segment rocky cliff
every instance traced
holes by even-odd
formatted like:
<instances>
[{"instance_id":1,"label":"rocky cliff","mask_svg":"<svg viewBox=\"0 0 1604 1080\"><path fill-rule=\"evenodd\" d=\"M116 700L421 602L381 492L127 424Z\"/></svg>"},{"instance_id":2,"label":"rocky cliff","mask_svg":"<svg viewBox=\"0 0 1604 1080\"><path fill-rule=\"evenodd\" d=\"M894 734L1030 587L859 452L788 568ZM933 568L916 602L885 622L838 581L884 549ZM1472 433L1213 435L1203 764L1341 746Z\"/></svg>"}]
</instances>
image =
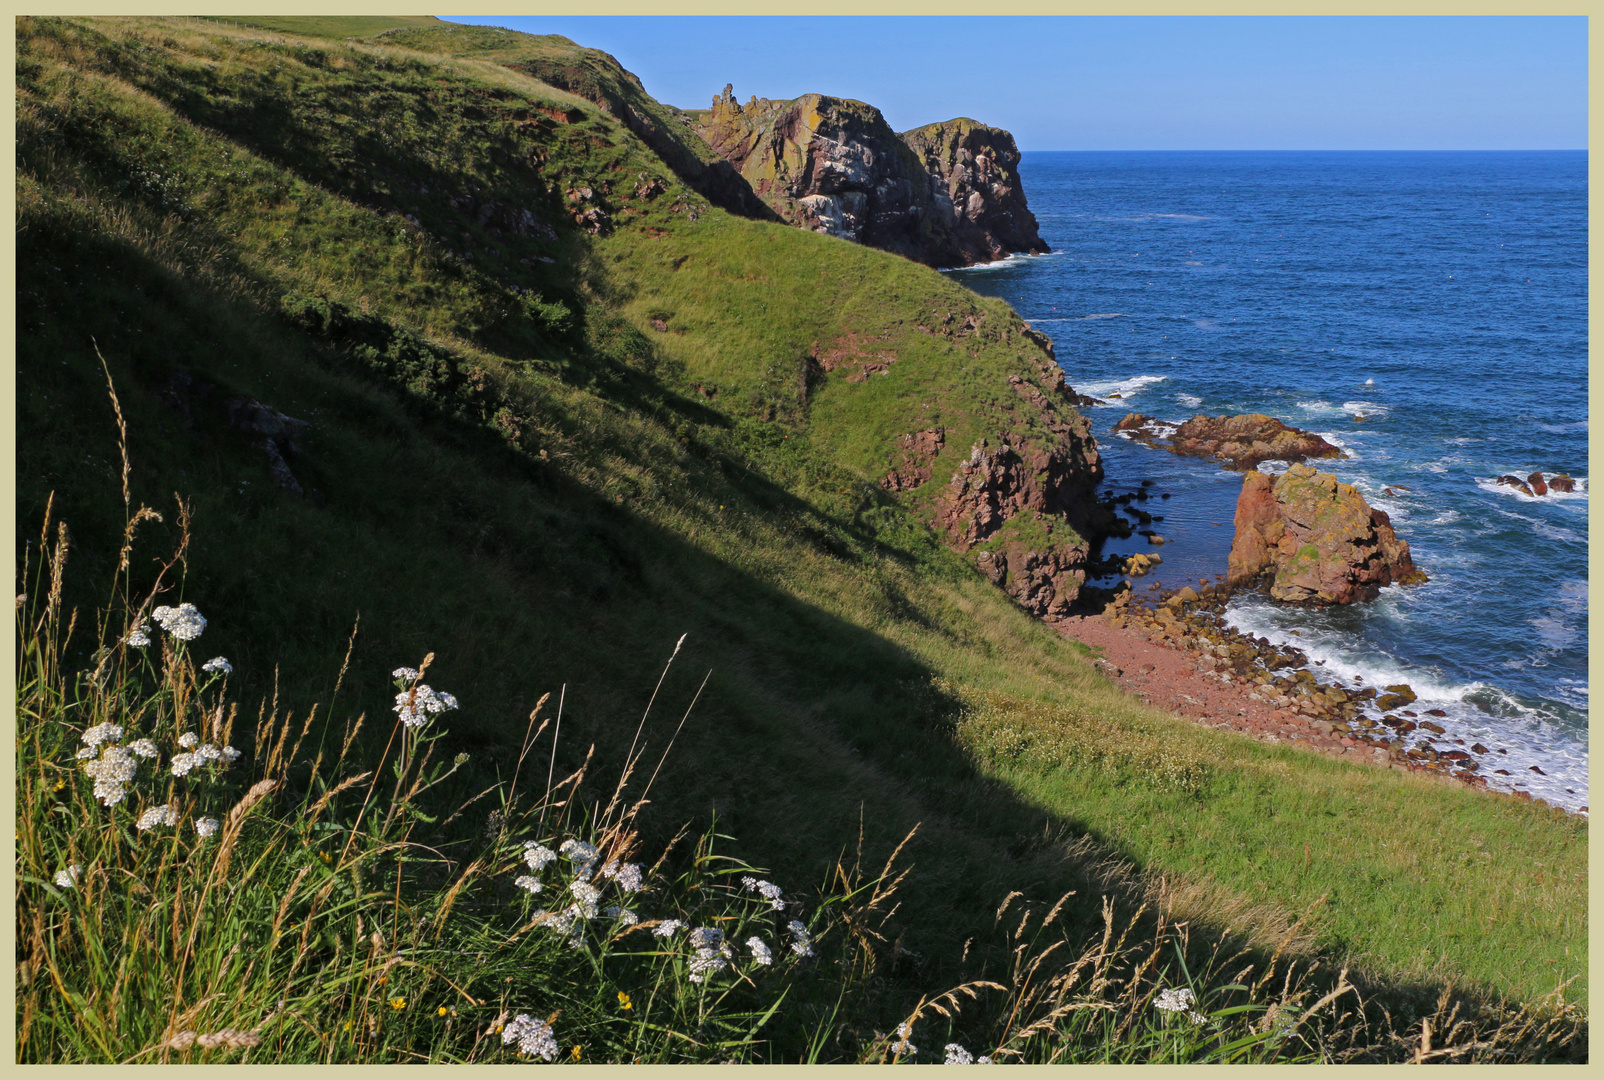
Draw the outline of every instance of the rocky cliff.
<instances>
[{"instance_id":1,"label":"rocky cliff","mask_svg":"<svg viewBox=\"0 0 1604 1080\"><path fill-rule=\"evenodd\" d=\"M950 223L957 240L972 262L994 261L1013 253L1045 253L1049 248L1039 235L1037 221L1029 209L1016 171L1021 156L1010 133L964 117L903 132L901 138L922 158L939 208Z\"/></svg>"},{"instance_id":2,"label":"rocky cliff","mask_svg":"<svg viewBox=\"0 0 1604 1080\"><path fill-rule=\"evenodd\" d=\"M1229 558L1228 582L1236 587L1268 578L1271 597L1284 601L1316 605L1344 604L1375 598L1383 585L1424 581L1427 576L1414 566L1407 542L1398 539L1385 512L1371 508L1357 489L1307 465L1294 465L1278 478L1254 471L1246 474L1235 517L1236 535Z\"/></svg>"},{"instance_id":3,"label":"rocky cliff","mask_svg":"<svg viewBox=\"0 0 1604 1080\"><path fill-rule=\"evenodd\" d=\"M877 108L860 102L814 94L787 101L752 98L741 106L728 85L709 110L690 114L698 134L735 169L782 219L798 226L886 250L935 266L967 265L994 260L1018 251L1045 252L1014 170L1020 156L1008 133L963 119L921 128L902 136L892 131Z\"/></svg>"}]
</instances>

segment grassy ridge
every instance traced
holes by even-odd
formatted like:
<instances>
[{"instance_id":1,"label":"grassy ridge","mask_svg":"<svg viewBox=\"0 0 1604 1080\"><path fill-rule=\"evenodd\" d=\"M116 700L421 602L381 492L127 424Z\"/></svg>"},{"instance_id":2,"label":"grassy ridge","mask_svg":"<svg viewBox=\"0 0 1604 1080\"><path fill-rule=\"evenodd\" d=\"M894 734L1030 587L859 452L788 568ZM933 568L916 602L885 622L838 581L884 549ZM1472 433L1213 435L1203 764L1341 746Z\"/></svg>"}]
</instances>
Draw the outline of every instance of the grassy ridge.
<instances>
[{"instance_id":1,"label":"grassy ridge","mask_svg":"<svg viewBox=\"0 0 1604 1080\"><path fill-rule=\"evenodd\" d=\"M363 615L344 700L382 714L391 667L436 651L440 685L473 688L474 714L449 735L490 776L509 759L538 694L568 684L562 760L573 766L591 741L619 761L664 655L680 632L691 633L663 694L676 718L712 670L650 811L660 831L714 812L745 855L811 880L858 838L882 853L923 822L908 850L920 886L905 905L911 970L956 972L960 944L1007 890L1083 896L1065 915L1077 932L1097 927L1101 889L1137 903L1165 872L1199 926L1230 924L1267 943L1322 892L1331 896L1313 920L1319 943L1431 998L1440 977L1533 1001L1584 967L1586 824L1530 808L1255 744L1165 718L1117 693L1056 635L1022 615L875 483L892 439L930 415L949 427L949 448L1016 422L1007 373L1037 377L1012 313L902 259L707 208L631 136L592 107L502 67L368 46L268 45L184 21L24 22L19 45L19 517L37 522L49 491L78 536L85 581L100 580L123 529L112 428L92 336L108 357L130 421L137 498L170 513L172 490L193 497L197 535L185 595L228 617L217 647L235 662L243 701L278 693L294 709L327 697L354 613ZM201 407L193 430L160 398L180 369L314 423L295 472L319 499L294 501L271 489L260 456ZM886 375L798 390L802 357L840 343L897 353ZM476 202L533 208L557 237L494 235L457 205L472 189ZM566 224L564 191L581 184L612 192L613 234L596 238ZM918 331L937 310L987 314L988 332L953 341ZM1481 839L1485 856L1444 845L1442 837ZM1138 866L1121 884L1105 868L1121 856ZM541 105L577 110L575 121L547 123ZM629 194L654 177L666 190L651 199Z\"/></svg>"}]
</instances>

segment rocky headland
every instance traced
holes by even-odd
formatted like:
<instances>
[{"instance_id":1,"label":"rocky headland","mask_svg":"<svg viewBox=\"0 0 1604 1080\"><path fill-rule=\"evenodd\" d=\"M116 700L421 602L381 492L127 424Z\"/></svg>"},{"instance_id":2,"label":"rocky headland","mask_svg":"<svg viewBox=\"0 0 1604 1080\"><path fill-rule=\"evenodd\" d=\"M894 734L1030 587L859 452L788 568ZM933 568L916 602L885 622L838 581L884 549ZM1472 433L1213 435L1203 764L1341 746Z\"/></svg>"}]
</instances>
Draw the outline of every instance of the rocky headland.
<instances>
[{"instance_id":1,"label":"rocky headland","mask_svg":"<svg viewBox=\"0 0 1604 1080\"><path fill-rule=\"evenodd\" d=\"M1371 508L1356 488L1299 463L1277 478L1256 471L1246 475L1236 510L1234 543L1229 557L1228 580L1235 587L1267 581L1271 597L1286 602L1313 605L1344 604L1373 599L1386 584L1426 581L1426 575L1414 566L1407 542L1398 539L1385 512Z\"/></svg>"},{"instance_id":2,"label":"rocky headland","mask_svg":"<svg viewBox=\"0 0 1604 1080\"><path fill-rule=\"evenodd\" d=\"M793 225L890 251L932 266L959 266L992 261L1017 252L1046 252L1016 172L1020 156L1010 133L961 118L899 134L890 128L877 108L862 102L816 94L778 101L753 97L743 106L728 85L707 110L686 113L700 138L742 176L759 198L781 218Z\"/></svg>"},{"instance_id":3,"label":"rocky headland","mask_svg":"<svg viewBox=\"0 0 1604 1080\"><path fill-rule=\"evenodd\" d=\"M1119 421L1114 430L1150 447L1166 449L1181 456L1219 459L1229 470L1248 471L1265 461L1278 460L1296 463L1312 459L1345 457L1343 450L1316 434L1289 426L1279 420L1263 414L1211 417L1199 414L1179 425L1171 425L1133 411Z\"/></svg>"}]
</instances>

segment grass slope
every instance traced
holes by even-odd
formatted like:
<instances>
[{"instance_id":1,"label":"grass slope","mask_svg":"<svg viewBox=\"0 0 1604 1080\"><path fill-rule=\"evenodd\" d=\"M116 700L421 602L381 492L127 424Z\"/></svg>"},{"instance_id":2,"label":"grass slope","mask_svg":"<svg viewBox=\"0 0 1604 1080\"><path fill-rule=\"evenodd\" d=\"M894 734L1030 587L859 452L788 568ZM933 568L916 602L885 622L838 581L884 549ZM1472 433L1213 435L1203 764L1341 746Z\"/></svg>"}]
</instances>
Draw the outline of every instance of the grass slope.
<instances>
[{"instance_id":1,"label":"grass slope","mask_svg":"<svg viewBox=\"0 0 1604 1080\"><path fill-rule=\"evenodd\" d=\"M19 543L27 543L50 492L75 534L76 603L98 606L123 527L113 425L93 341L108 360L129 422L136 498L170 515L149 540L171 539L172 491L194 500L185 592L215 623L207 642L235 662L238 697L302 711L329 697L353 618L362 615L340 708L386 715L391 667L438 654L430 678L464 700L449 737L487 779L508 768L535 699L567 685L560 765L596 742L601 761L620 762L662 664L680 633L689 634L643 737L661 749L709 670L647 815L663 833L712 814L749 860L818 880L852 844L887 853L917 823L901 978L957 977L963 943L1009 889L1048 899L1077 888L1068 918L1090 932L1106 889L1130 907L1159 891L1200 926L1269 944L1322 895L1310 924L1320 947L1362 966L1402 1001L1434 999L1441 981L1531 1001L1586 969L1585 821L1424 781L1259 745L1162 716L1115 691L1054 633L1023 615L876 483L897 434L943 422L950 449L1022 423L1007 374L1039 379L1014 314L900 258L714 209L601 109L500 63L365 44L264 41L190 20L21 20L18 25ZM199 405L193 427L164 400L172 371L187 371L313 423L294 471L315 496L298 500L273 489L260 454ZM808 385L805 357L828 349L896 355L886 375ZM586 185L617 227L594 237L568 222ZM985 315L981 333L955 340L919 330L950 311ZM554 227L554 238L500 227L517 208Z\"/></svg>"}]
</instances>

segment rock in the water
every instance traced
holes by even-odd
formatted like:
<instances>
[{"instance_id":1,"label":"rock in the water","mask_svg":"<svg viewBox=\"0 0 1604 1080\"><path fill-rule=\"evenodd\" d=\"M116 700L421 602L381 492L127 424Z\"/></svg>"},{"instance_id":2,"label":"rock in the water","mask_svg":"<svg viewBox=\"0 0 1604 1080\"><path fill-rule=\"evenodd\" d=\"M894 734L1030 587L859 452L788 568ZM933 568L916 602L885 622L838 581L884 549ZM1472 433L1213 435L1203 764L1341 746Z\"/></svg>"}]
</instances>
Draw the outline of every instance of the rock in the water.
<instances>
[{"instance_id":1,"label":"rock in the water","mask_svg":"<svg viewBox=\"0 0 1604 1080\"><path fill-rule=\"evenodd\" d=\"M1518 477L1513 475L1506 474L1498 478L1497 483L1514 489L1528 495L1533 495L1534 493L1527 482Z\"/></svg>"},{"instance_id":2,"label":"rock in the water","mask_svg":"<svg viewBox=\"0 0 1604 1080\"><path fill-rule=\"evenodd\" d=\"M1337 458L1345 456L1341 449L1313 433L1290 427L1279 420L1262 414L1214 417L1199 414L1176 427L1138 413L1130 413L1115 426L1115 430L1129 433L1131 437L1150 446L1166 448L1179 455L1216 458L1225 462L1227 468L1238 471L1253 469L1263 461L1276 460L1300 462L1313 458Z\"/></svg>"},{"instance_id":3,"label":"rock in the water","mask_svg":"<svg viewBox=\"0 0 1604 1080\"><path fill-rule=\"evenodd\" d=\"M1427 580L1411 561L1408 544L1396 537L1385 512L1371 508L1356 488L1300 463L1278 478L1252 471L1245 478L1235 517L1236 534L1229 560L1228 582L1234 587L1269 578L1271 596L1284 601L1316 605L1344 604L1374 598L1383 585Z\"/></svg>"},{"instance_id":4,"label":"rock in the water","mask_svg":"<svg viewBox=\"0 0 1604 1080\"><path fill-rule=\"evenodd\" d=\"M1539 496L1544 496L1548 494L1548 488L1540 471L1535 471L1527 477L1527 483L1534 495Z\"/></svg>"},{"instance_id":5,"label":"rock in the water","mask_svg":"<svg viewBox=\"0 0 1604 1080\"><path fill-rule=\"evenodd\" d=\"M1575 480L1567 474L1561 473L1550 478L1547 483L1549 490L1556 492L1571 493L1575 492Z\"/></svg>"}]
</instances>

